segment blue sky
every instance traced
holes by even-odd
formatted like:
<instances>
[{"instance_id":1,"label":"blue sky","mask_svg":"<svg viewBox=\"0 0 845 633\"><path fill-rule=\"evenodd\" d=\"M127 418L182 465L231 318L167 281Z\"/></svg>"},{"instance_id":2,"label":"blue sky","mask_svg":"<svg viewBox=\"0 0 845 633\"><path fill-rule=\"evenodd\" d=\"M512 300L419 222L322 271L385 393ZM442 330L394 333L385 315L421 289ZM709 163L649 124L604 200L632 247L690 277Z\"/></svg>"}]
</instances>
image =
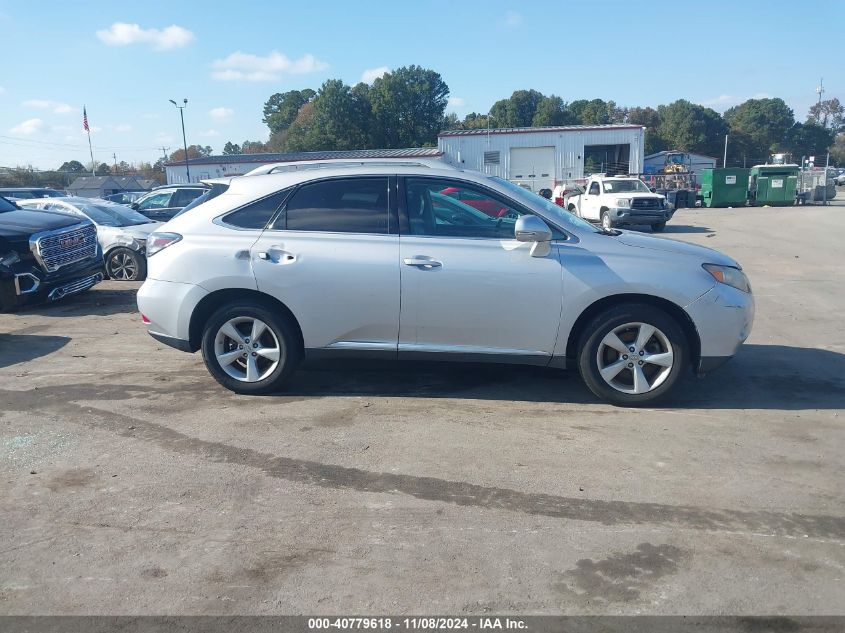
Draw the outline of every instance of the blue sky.
<instances>
[{"instance_id":1,"label":"blue sky","mask_svg":"<svg viewBox=\"0 0 845 633\"><path fill-rule=\"evenodd\" d=\"M226 141L267 140L267 129L261 121L263 102L275 92L308 87L316 89L328 78L341 78L351 85L382 70L415 63L438 71L452 90L449 110L461 116L471 111L486 112L493 102L517 89L532 88L570 100L600 97L625 105L659 105L682 97L721 110L753 96L780 96L804 119L820 77L824 77L826 97L845 98L842 39L845 4L840 0L812 0L798 4L777 1L640 3L605 1L601 5L555 1L516 2L467 0L262 2L60 2L41 0L29 3L0 0L4 61L0 75L0 166L30 165L53 169L66 160L88 161L88 145L81 126L81 106L87 106L96 160L155 161L164 145L173 151L182 144L178 112L168 100L190 100L185 112L188 144L211 145L218 154Z\"/></svg>"}]
</instances>

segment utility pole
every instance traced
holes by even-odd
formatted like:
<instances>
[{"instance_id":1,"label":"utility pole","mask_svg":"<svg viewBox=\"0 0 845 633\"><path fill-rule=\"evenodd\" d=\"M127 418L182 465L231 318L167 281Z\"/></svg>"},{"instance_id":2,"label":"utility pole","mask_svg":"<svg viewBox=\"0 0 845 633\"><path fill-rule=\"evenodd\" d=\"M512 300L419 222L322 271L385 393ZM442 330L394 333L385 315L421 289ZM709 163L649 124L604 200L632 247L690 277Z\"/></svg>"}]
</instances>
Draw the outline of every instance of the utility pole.
<instances>
[{"instance_id":1,"label":"utility pole","mask_svg":"<svg viewBox=\"0 0 845 633\"><path fill-rule=\"evenodd\" d=\"M821 109L822 97L825 91L823 84L823 78L820 78L820 83L818 87L817 87L815 91L818 95L818 108L816 116L816 123L819 123L821 116Z\"/></svg>"},{"instance_id":2,"label":"utility pole","mask_svg":"<svg viewBox=\"0 0 845 633\"><path fill-rule=\"evenodd\" d=\"M113 153L114 165L114 172L116 176L118 172L118 167L116 157L116 153Z\"/></svg>"},{"instance_id":3,"label":"utility pole","mask_svg":"<svg viewBox=\"0 0 845 633\"><path fill-rule=\"evenodd\" d=\"M723 168L726 168L727 151L728 143L728 139L729 135L727 134L726 133L725 138L724 154L723 159Z\"/></svg>"},{"instance_id":4,"label":"utility pole","mask_svg":"<svg viewBox=\"0 0 845 633\"><path fill-rule=\"evenodd\" d=\"M188 100L185 98L181 107L173 100L168 100L179 110L182 130L184 151L185 153L184 159L186 170L187 183L190 183L190 175L188 157L188 149L186 139L184 120L184 110L187 106Z\"/></svg>"}]
</instances>

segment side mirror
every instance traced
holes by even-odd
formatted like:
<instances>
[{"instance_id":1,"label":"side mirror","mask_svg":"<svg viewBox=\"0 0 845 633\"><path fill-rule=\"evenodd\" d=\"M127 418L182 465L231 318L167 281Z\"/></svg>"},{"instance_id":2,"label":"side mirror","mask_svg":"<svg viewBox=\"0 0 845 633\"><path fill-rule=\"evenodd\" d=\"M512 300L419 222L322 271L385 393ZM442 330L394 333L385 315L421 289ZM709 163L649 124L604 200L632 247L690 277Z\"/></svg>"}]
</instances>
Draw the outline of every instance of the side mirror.
<instances>
[{"instance_id":1,"label":"side mirror","mask_svg":"<svg viewBox=\"0 0 845 633\"><path fill-rule=\"evenodd\" d=\"M549 254L550 250L550 243L552 239L552 234L551 230L545 222L537 216L533 215L522 215L516 220L514 232L516 240L522 242L533 242L530 254L534 257L543 257Z\"/></svg>"},{"instance_id":2,"label":"side mirror","mask_svg":"<svg viewBox=\"0 0 845 633\"><path fill-rule=\"evenodd\" d=\"M656 188L655 187L651 187L649 188L650 192L654 193L656 192Z\"/></svg>"},{"instance_id":3,"label":"side mirror","mask_svg":"<svg viewBox=\"0 0 845 633\"><path fill-rule=\"evenodd\" d=\"M133 202L130 204L130 208L132 208L133 210L137 210L139 209L139 205L137 202Z\"/></svg>"}]
</instances>

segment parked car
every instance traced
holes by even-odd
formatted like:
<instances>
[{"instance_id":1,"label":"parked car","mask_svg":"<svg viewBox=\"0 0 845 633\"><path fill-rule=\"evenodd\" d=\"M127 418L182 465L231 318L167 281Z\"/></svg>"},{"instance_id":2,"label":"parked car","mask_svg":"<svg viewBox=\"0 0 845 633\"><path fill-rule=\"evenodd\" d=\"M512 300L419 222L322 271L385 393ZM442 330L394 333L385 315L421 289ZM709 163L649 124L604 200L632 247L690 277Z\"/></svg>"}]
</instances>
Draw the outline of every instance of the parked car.
<instances>
[{"instance_id":1,"label":"parked car","mask_svg":"<svg viewBox=\"0 0 845 633\"><path fill-rule=\"evenodd\" d=\"M183 185L172 185L157 187L136 201L132 202L130 206L152 220L166 221L171 219L181 210L191 202L203 194L208 187L201 183Z\"/></svg>"},{"instance_id":2,"label":"parked car","mask_svg":"<svg viewBox=\"0 0 845 633\"><path fill-rule=\"evenodd\" d=\"M535 194L505 180L473 172L412 167L367 167L302 171L232 179L228 191L173 220L147 238L148 276L137 296L141 318L153 338L186 352L201 351L209 372L224 387L243 394L271 393L281 387L304 357L354 356L499 362L577 368L593 393L618 405L645 405L669 394L689 367L702 374L731 358L750 332L755 307L748 280L736 261L716 251L682 242L596 227ZM489 199L508 211L501 218L490 217L456 198ZM446 197L461 205L445 216L437 211Z\"/></svg>"},{"instance_id":3,"label":"parked car","mask_svg":"<svg viewBox=\"0 0 845 633\"><path fill-rule=\"evenodd\" d=\"M102 197L104 200L128 206L142 197L148 192L145 191L127 191L118 193Z\"/></svg>"},{"instance_id":4,"label":"parked car","mask_svg":"<svg viewBox=\"0 0 845 633\"><path fill-rule=\"evenodd\" d=\"M439 193L449 196L481 211L491 217L503 217L508 211L507 207L501 205L497 200L491 199L485 195L463 190L453 187L448 187Z\"/></svg>"},{"instance_id":5,"label":"parked car","mask_svg":"<svg viewBox=\"0 0 845 633\"><path fill-rule=\"evenodd\" d=\"M572 196L582 194L586 191L582 186L573 183L556 185L553 190L552 199L555 204L564 208L567 208L569 200Z\"/></svg>"},{"instance_id":6,"label":"parked car","mask_svg":"<svg viewBox=\"0 0 845 633\"><path fill-rule=\"evenodd\" d=\"M665 196L652 192L645 183L636 177L615 176L611 177L599 176L592 176L588 179L584 193L571 196L567 203L567 209L582 218L594 222L599 222L605 230L624 225L650 225L653 231L659 232L664 230L666 224L674 214L674 210L668 205Z\"/></svg>"},{"instance_id":7,"label":"parked car","mask_svg":"<svg viewBox=\"0 0 845 633\"><path fill-rule=\"evenodd\" d=\"M13 202L0 197L0 310L8 310L36 303L54 300L89 289L103 279L102 254L98 244L96 227L89 220L60 213L22 209Z\"/></svg>"},{"instance_id":8,"label":"parked car","mask_svg":"<svg viewBox=\"0 0 845 633\"><path fill-rule=\"evenodd\" d=\"M840 186L845 185L845 173L840 173L840 174L834 177L833 179L836 184Z\"/></svg>"},{"instance_id":9,"label":"parked car","mask_svg":"<svg viewBox=\"0 0 845 633\"><path fill-rule=\"evenodd\" d=\"M108 201L74 197L19 201L21 207L69 214L88 219L97 226L97 236L103 255L106 272L110 278L118 280L143 280L146 275L146 264L145 249L147 237L162 223L155 221L151 221L143 215L123 205Z\"/></svg>"},{"instance_id":10,"label":"parked car","mask_svg":"<svg viewBox=\"0 0 845 633\"><path fill-rule=\"evenodd\" d=\"M30 188L24 187L20 188L0 188L0 196L10 199L25 199L68 196L66 192L50 188L34 187Z\"/></svg>"}]
</instances>

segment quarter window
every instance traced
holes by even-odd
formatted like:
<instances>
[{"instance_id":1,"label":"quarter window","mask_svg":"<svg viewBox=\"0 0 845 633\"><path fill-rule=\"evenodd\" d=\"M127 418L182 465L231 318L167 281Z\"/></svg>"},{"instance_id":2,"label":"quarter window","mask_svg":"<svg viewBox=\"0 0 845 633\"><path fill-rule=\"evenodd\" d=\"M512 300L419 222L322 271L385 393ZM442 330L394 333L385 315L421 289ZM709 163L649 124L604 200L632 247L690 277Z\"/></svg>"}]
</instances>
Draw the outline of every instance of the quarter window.
<instances>
[{"instance_id":1,"label":"quarter window","mask_svg":"<svg viewBox=\"0 0 845 633\"><path fill-rule=\"evenodd\" d=\"M415 235L503 239L513 239L516 220L524 211L498 196L459 182L442 180L409 178L406 182L406 206L408 215L410 234Z\"/></svg>"},{"instance_id":2,"label":"quarter window","mask_svg":"<svg viewBox=\"0 0 845 633\"><path fill-rule=\"evenodd\" d=\"M264 229L291 191L287 189L249 204L239 209L224 216L223 220L226 224L240 228L247 229Z\"/></svg>"},{"instance_id":3,"label":"quarter window","mask_svg":"<svg viewBox=\"0 0 845 633\"><path fill-rule=\"evenodd\" d=\"M367 178L343 179L328 180L304 185L299 188L285 207L285 226L286 230L387 234L389 226L388 178Z\"/></svg>"}]
</instances>

